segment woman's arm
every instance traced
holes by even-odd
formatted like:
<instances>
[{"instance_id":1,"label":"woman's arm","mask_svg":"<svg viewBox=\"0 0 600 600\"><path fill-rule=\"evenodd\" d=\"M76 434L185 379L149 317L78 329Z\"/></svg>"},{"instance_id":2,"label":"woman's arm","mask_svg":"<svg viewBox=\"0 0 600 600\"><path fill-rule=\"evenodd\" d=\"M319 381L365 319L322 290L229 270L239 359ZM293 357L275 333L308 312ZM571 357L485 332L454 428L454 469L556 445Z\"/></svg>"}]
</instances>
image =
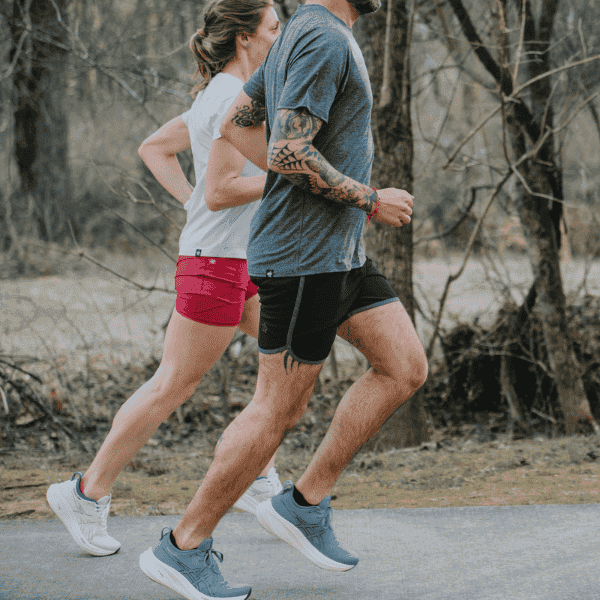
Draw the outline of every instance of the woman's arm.
<instances>
[{"instance_id":1,"label":"woman's arm","mask_svg":"<svg viewBox=\"0 0 600 600\"><path fill-rule=\"evenodd\" d=\"M189 149L191 145L189 131L181 116L171 120L150 136L139 146L138 153L160 184L180 202L184 204L189 200L194 187L189 183L182 170L176 155L179 152Z\"/></svg>"},{"instance_id":2,"label":"woman's arm","mask_svg":"<svg viewBox=\"0 0 600 600\"><path fill-rule=\"evenodd\" d=\"M244 177L240 176L246 163L246 158L231 145L225 138L221 137L212 143L205 180L205 196L207 207L212 211L248 204L260 199L266 182L266 175Z\"/></svg>"}]
</instances>

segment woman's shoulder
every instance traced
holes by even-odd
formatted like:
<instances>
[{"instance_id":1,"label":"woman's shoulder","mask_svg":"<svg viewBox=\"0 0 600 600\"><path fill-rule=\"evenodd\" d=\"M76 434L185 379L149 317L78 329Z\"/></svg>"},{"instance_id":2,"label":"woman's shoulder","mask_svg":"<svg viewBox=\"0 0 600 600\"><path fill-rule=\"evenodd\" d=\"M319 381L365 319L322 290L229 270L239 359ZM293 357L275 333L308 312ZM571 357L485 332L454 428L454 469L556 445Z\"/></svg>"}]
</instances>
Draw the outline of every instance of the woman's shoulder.
<instances>
[{"instance_id":1,"label":"woman's shoulder","mask_svg":"<svg viewBox=\"0 0 600 600\"><path fill-rule=\"evenodd\" d=\"M238 78L226 73L220 73L213 77L213 78L203 92L202 99L210 103L220 104L228 99L234 99L243 88L243 82Z\"/></svg>"},{"instance_id":2,"label":"woman's shoulder","mask_svg":"<svg viewBox=\"0 0 600 600\"><path fill-rule=\"evenodd\" d=\"M195 99L190 109L182 115L185 123L192 132L200 130L209 129L216 117L225 113L229 108L243 87L243 82L235 77L227 74L220 73L214 77L205 89L201 90Z\"/></svg>"}]
</instances>

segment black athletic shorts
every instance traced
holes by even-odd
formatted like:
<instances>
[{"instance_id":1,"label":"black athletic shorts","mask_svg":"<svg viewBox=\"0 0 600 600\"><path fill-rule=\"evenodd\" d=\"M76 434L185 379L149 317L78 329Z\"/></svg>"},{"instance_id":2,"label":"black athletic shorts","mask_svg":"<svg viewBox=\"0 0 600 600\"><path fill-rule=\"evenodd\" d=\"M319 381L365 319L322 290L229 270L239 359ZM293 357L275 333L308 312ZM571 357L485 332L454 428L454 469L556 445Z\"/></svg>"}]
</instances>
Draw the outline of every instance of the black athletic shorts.
<instances>
[{"instance_id":1,"label":"black athletic shorts","mask_svg":"<svg viewBox=\"0 0 600 600\"><path fill-rule=\"evenodd\" d=\"M292 358L292 363L319 364L326 360L335 339L337 328L346 320L357 313L398 300L397 296L386 279L368 258L362 267L348 271L292 277L251 277L252 282L257 286L261 305L258 343L260 352L267 354L285 353L284 362L287 368L288 357Z\"/></svg>"}]
</instances>

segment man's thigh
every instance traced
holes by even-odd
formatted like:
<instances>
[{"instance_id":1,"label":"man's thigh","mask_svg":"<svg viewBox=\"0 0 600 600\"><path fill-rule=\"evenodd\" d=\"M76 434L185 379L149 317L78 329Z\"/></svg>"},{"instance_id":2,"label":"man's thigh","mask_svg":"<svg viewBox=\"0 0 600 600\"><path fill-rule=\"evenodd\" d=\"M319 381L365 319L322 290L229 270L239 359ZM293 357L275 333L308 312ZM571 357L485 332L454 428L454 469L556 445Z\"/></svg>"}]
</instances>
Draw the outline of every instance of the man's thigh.
<instances>
[{"instance_id":1,"label":"man's thigh","mask_svg":"<svg viewBox=\"0 0 600 600\"><path fill-rule=\"evenodd\" d=\"M269 278L252 278L259 290L260 300L260 320L258 341L261 354L269 354L283 357L284 363L292 365L298 363L309 365L317 365L325 361L334 342L338 325L352 309L362 281L361 268L348 272L326 273L295 277Z\"/></svg>"},{"instance_id":2,"label":"man's thigh","mask_svg":"<svg viewBox=\"0 0 600 600\"><path fill-rule=\"evenodd\" d=\"M426 361L424 350L408 314L399 300L359 312L349 318L340 325L337 332L340 336L353 345L365 356L376 372L385 374L396 379L402 379L410 375L413 370Z\"/></svg>"}]
</instances>

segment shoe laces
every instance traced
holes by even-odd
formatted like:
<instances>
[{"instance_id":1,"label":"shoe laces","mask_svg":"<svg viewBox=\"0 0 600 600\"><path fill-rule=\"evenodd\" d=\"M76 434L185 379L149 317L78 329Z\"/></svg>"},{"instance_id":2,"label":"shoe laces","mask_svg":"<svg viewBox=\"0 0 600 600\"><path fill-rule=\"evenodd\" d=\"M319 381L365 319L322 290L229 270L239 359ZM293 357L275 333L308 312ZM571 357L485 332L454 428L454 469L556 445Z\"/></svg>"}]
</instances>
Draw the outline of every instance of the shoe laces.
<instances>
[{"instance_id":1,"label":"shoe laces","mask_svg":"<svg viewBox=\"0 0 600 600\"><path fill-rule=\"evenodd\" d=\"M219 581L225 581L221 574L219 567L215 560L215 556L222 564L224 557L222 553L211 548L209 550L198 552L205 555L203 556L205 565L219 577Z\"/></svg>"},{"instance_id":2,"label":"shoe laces","mask_svg":"<svg viewBox=\"0 0 600 600\"><path fill-rule=\"evenodd\" d=\"M101 532L103 536L108 536L107 527L107 521L108 515L110 508L110 500L106 505L102 506L96 502L96 518Z\"/></svg>"},{"instance_id":3,"label":"shoe laces","mask_svg":"<svg viewBox=\"0 0 600 600\"><path fill-rule=\"evenodd\" d=\"M321 517L319 523L319 525L325 529L329 528L330 526L332 515L333 510L332 507L328 507L325 509L323 509Z\"/></svg>"}]
</instances>

